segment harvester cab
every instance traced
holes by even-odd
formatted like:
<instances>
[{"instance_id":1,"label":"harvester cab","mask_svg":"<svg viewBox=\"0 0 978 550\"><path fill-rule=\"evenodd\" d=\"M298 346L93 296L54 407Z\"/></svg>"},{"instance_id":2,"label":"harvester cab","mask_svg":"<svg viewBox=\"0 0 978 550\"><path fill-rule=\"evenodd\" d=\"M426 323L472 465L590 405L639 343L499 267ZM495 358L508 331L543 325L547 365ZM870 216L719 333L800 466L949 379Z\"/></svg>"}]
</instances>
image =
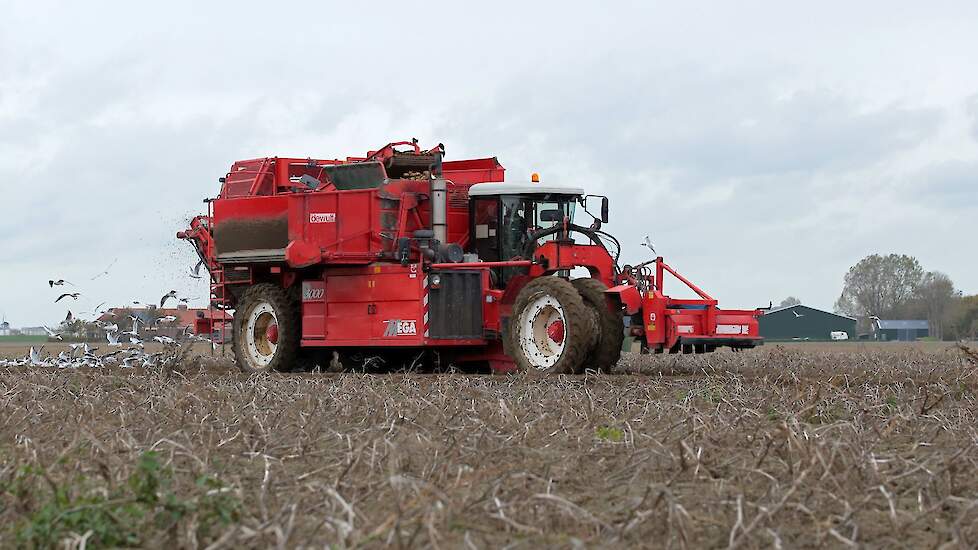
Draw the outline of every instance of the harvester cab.
<instances>
[{"instance_id":1,"label":"harvester cab","mask_svg":"<svg viewBox=\"0 0 978 550\"><path fill-rule=\"evenodd\" d=\"M501 262L526 259L528 248L534 248L548 241L572 238L568 231L560 231L573 221L576 207L583 202L584 189L549 186L545 186L538 183L520 184L508 183L483 183L469 187L471 251L482 262ZM502 267L492 268L493 278L500 288L505 288L507 283L515 274L528 273L528 267Z\"/></svg>"},{"instance_id":2,"label":"harvester cab","mask_svg":"<svg viewBox=\"0 0 978 550\"><path fill-rule=\"evenodd\" d=\"M191 241L210 273L212 306L234 311L233 347L237 363L246 371L289 370L308 360L322 364L322 358L407 357L413 365L423 356L438 364L485 364L497 372L531 370L549 373L577 373L589 368L607 372L618 362L626 333L638 341L643 352L702 353L725 345L739 350L760 344L757 322L760 310L719 310L716 301L659 259L634 266L620 266L620 243L600 227L608 220L608 198L590 195L580 188L551 186L534 177L527 183L504 183L504 169L495 158L443 161L444 146L422 150L414 140L389 144L362 157L329 160L279 157L238 161L221 181L221 192L179 237ZM672 299L664 293L663 278L672 275L699 295L695 300ZM588 226L573 223L582 210L592 217ZM583 270L590 276L570 280Z\"/></svg>"}]
</instances>

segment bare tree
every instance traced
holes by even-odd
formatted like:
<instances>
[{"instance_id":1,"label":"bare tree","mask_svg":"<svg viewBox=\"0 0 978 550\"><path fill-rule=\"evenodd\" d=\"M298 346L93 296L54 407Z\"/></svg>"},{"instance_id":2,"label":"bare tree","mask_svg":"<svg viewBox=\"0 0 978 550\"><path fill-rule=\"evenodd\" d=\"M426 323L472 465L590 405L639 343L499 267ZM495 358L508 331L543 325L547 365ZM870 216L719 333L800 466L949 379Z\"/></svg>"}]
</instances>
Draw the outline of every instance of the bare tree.
<instances>
[{"instance_id":1,"label":"bare tree","mask_svg":"<svg viewBox=\"0 0 978 550\"><path fill-rule=\"evenodd\" d=\"M917 290L916 295L921 313L926 315L930 328L930 336L940 339L944 336L944 325L949 315L951 306L956 297L960 297L961 293L955 290L954 284L948 276L941 272L927 272Z\"/></svg>"},{"instance_id":2,"label":"bare tree","mask_svg":"<svg viewBox=\"0 0 978 550\"><path fill-rule=\"evenodd\" d=\"M780 302L779 307L788 307L802 304L801 300L793 296L789 296Z\"/></svg>"}]
</instances>

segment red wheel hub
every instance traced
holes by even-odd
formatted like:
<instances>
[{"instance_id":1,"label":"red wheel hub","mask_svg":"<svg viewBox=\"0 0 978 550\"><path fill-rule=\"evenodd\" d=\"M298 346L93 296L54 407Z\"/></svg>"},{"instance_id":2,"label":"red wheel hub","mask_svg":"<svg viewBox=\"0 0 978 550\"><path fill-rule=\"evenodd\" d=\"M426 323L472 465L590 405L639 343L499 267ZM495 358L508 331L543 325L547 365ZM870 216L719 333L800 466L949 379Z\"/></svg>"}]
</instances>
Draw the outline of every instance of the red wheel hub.
<instances>
[{"instance_id":1,"label":"red wheel hub","mask_svg":"<svg viewBox=\"0 0 978 550\"><path fill-rule=\"evenodd\" d=\"M266 330L266 336L268 341L273 344L277 344L279 335L277 324L270 324Z\"/></svg>"},{"instance_id":2,"label":"red wheel hub","mask_svg":"<svg viewBox=\"0 0 978 550\"><path fill-rule=\"evenodd\" d=\"M547 333L549 338L553 341L559 344L563 342L565 334L564 333L564 326L563 322L558 320L550 324L547 328Z\"/></svg>"}]
</instances>

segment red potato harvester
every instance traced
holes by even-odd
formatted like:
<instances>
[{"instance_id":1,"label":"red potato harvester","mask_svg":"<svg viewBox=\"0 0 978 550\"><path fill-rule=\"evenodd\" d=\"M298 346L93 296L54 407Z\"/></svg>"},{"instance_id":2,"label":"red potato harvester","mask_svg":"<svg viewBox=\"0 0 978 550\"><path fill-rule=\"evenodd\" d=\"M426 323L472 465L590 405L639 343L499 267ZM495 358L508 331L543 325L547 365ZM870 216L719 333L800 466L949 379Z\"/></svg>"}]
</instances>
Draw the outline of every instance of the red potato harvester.
<instances>
[{"instance_id":1,"label":"red potato harvester","mask_svg":"<svg viewBox=\"0 0 978 550\"><path fill-rule=\"evenodd\" d=\"M315 360L408 357L461 366L487 366L497 373L524 370L571 374L590 368L608 372L618 361L626 333L640 340L643 352L704 353L725 345L739 350L761 345L757 320L762 310L721 310L715 300L659 258L633 266L620 266L618 240L600 229L608 220L608 199L577 188L549 186L534 175L529 183L504 183L504 167L494 158L445 161L443 145L423 151L415 141L391 143L364 156L335 160L274 157L235 162L221 182L221 192L178 238L191 241L210 274L212 307L234 310L233 347L237 363L245 371L291 370ZM666 273L692 289L699 299L672 299L663 292ZM588 226L574 224L576 210L592 218ZM591 276L570 280L570 272L581 267Z\"/></svg>"}]
</instances>

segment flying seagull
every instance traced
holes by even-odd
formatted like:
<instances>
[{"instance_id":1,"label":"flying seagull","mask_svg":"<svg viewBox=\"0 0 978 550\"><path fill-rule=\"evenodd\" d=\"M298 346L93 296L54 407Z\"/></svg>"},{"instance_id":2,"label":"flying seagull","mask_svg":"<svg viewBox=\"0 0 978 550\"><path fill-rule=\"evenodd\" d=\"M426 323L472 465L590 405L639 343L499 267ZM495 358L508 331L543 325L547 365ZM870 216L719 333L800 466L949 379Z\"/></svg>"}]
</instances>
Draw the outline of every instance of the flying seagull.
<instances>
[{"instance_id":1,"label":"flying seagull","mask_svg":"<svg viewBox=\"0 0 978 550\"><path fill-rule=\"evenodd\" d=\"M75 300L77 300L80 295L81 294L76 292L74 293L65 293L60 295L55 301L55 303L59 302L61 300L66 297L70 297Z\"/></svg>"},{"instance_id":2,"label":"flying seagull","mask_svg":"<svg viewBox=\"0 0 978 550\"><path fill-rule=\"evenodd\" d=\"M177 298L177 291L175 290L171 290L171 291L164 295L163 296L160 301L160 308L164 307L165 302L171 298Z\"/></svg>"},{"instance_id":3,"label":"flying seagull","mask_svg":"<svg viewBox=\"0 0 978 550\"><path fill-rule=\"evenodd\" d=\"M66 323L70 323L73 321L74 317L71 311L69 310L65 319L63 322Z\"/></svg>"},{"instance_id":4,"label":"flying seagull","mask_svg":"<svg viewBox=\"0 0 978 550\"><path fill-rule=\"evenodd\" d=\"M115 258L109 265L106 269L94 276L91 280L95 280L102 276L107 275L118 259L119 258Z\"/></svg>"},{"instance_id":5,"label":"flying seagull","mask_svg":"<svg viewBox=\"0 0 978 550\"><path fill-rule=\"evenodd\" d=\"M119 342L118 335L112 332L106 332L106 336L109 346L120 346L123 345Z\"/></svg>"},{"instance_id":6,"label":"flying seagull","mask_svg":"<svg viewBox=\"0 0 978 550\"><path fill-rule=\"evenodd\" d=\"M657 254L650 239L649 235L645 235L644 242L640 245L646 247L650 249L650 250L653 254Z\"/></svg>"},{"instance_id":7,"label":"flying seagull","mask_svg":"<svg viewBox=\"0 0 978 550\"><path fill-rule=\"evenodd\" d=\"M41 358L40 351L43 350L43 345L40 349L36 350L31 346L29 354L30 361L32 365L43 365L44 363Z\"/></svg>"},{"instance_id":8,"label":"flying seagull","mask_svg":"<svg viewBox=\"0 0 978 550\"><path fill-rule=\"evenodd\" d=\"M796 311L793 310L792 312L796 318L804 317L804 314L800 314Z\"/></svg>"},{"instance_id":9,"label":"flying seagull","mask_svg":"<svg viewBox=\"0 0 978 550\"><path fill-rule=\"evenodd\" d=\"M158 318L157 321L159 323L169 323L177 320L177 317L172 315L168 315Z\"/></svg>"},{"instance_id":10,"label":"flying seagull","mask_svg":"<svg viewBox=\"0 0 978 550\"><path fill-rule=\"evenodd\" d=\"M46 331L49 337L59 340L59 341L62 340L62 335L45 326L41 327Z\"/></svg>"},{"instance_id":11,"label":"flying seagull","mask_svg":"<svg viewBox=\"0 0 978 550\"><path fill-rule=\"evenodd\" d=\"M200 260L192 270L191 268L190 275L192 278L199 279L203 277L200 274L200 269L203 264L203 260Z\"/></svg>"},{"instance_id":12,"label":"flying seagull","mask_svg":"<svg viewBox=\"0 0 978 550\"><path fill-rule=\"evenodd\" d=\"M57 280L49 280L49 285L52 289L55 286L61 286L65 284L68 284L74 286L72 283L63 279L59 279Z\"/></svg>"}]
</instances>

